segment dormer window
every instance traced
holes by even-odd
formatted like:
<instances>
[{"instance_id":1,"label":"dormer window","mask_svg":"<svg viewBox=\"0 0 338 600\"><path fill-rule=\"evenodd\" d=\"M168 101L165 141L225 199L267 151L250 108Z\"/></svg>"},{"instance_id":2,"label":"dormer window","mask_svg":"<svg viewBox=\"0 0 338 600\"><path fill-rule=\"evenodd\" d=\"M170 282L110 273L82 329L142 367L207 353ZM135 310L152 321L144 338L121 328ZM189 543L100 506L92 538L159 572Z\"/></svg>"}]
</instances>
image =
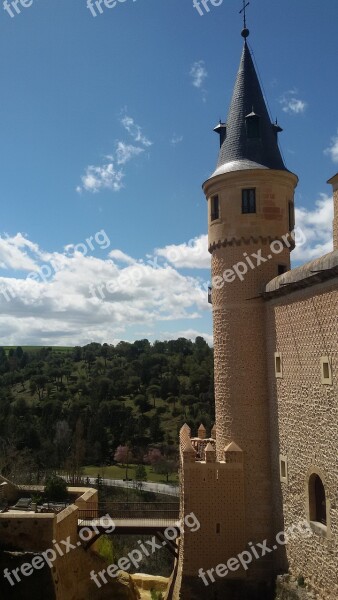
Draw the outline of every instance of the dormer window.
<instances>
[{"instance_id":1,"label":"dormer window","mask_svg":"<svg viewBox=\"0 0 338 600\"><path fill-rule=\"evenodd\" d=\"M278 140L278 134L282 132L284 130L278 125L277 118L275 123L272 124L273 131L275 135L276 140Z\"/></svg>"},{"instance_id":2,"label":"dormer window","mask_svg":"<svg viewBox=\"0 0 338 600\"><path fill-rule=\"evenodd\" d=\"M247 138L250 139L256 139L260 138L260 117L253 111L245 117L246 123Z\"/></svg>"},{"instance_id":3,"label":"dormer window","mask_svg":"<svg viewBox=\"0 0 338 600\"><path fill-rule=\"evenodd\" d=\"M214 131L219 134L220 138L220 148L226 138L227 132L227 128L226 123L222 123L221 120L218 125L214 128Z\"/></svg>"}]
</instances>

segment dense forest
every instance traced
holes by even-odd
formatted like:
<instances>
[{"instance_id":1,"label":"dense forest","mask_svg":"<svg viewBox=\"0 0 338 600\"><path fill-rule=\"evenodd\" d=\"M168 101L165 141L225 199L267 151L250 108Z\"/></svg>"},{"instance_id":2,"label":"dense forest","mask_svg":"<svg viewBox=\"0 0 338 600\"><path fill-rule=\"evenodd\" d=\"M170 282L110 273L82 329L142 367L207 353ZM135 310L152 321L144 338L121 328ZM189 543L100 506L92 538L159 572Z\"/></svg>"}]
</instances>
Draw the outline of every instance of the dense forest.
<instances>
[{"instance_id":1,"label":"dense forest","mask_svg":"<svg viewBox=\"0 0 338 600\"><path fill-rule=\"evenodd\" d=\"M210 429L214 420L213 373L213 352L203 338L197 337L195 343L183 338L166 342L142 340L133 343L121 342L115 345L92 343L83 347L65 348L0 348L0 473L18 482L40 482L48 471L63 468L73 475L80 473L83 465L112 465L118 447L128 447L134 462L142 463L146 454L157 449L169 460L176 460L179 429L185 421L195 430L202 421Z\"/></svg>"}]
</instances>

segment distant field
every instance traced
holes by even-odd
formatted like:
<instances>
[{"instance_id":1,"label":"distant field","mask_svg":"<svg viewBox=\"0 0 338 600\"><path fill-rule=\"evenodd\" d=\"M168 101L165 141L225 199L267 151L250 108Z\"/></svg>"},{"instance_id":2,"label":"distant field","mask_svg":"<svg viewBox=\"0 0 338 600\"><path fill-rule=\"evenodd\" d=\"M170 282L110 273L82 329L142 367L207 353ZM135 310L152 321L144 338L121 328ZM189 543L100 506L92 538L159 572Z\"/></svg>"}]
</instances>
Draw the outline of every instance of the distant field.
<instances>
[{"instance_id":1,"label":"distant field","mask_svg":"<svg viewBox=\"0 0 338 600\"><path fill-rule=\"evenodd\" d=\"M112 466L108 466L100 467L90 466L84 467L83 472L85 476L93 477L97 477L99 474L101 478L112 479L125 479L126 468L119 465L114 465ZM144 466L147 472L147 481L157 483L166 483L166 476L153 472L152 467L148 466ZM128 479L134 479L136 465L130 465L128 469ZM169 478L169 483L178 483L178 474L172 474Z\"/></svg>"}]
</instances>

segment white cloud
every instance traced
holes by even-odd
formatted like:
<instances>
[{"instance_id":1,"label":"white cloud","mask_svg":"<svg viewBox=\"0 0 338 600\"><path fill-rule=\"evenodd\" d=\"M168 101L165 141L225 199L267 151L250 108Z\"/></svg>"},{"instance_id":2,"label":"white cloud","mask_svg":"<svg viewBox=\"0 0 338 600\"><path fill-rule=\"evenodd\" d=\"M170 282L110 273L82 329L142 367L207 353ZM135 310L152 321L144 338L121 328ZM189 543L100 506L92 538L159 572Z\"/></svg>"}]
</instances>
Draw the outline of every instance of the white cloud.
<instances>
[{"instance_id":1,"label":"white cloud","mask_svg":"<svg viewBox=\"0 0 338 600\"><path fill-rule=\"evenodd\" d=\"M190 71L190 75L192 79L192 85L197 88L201 88L204 82L204 81L208 75L205 65L205 61L201 60L193 63L193 64Z\"/></svg>"},{"instance_id":2,"label":"white cloud","mask_svg":"<svg viewBox=\"0 0 338 600\"><path fill-rule=\"evenodd\" d=\"M153 145L142 133L141 128L135 124L133 118L125 115L120 122L140 146L129 144L124 141L118 140L115 143L115 152L104 157L104 161L102 165L90 165L86 167L84 175L81 178L81 185L76 186L76 191L81 194L83 191L95 193L105 189L117 192L123 188L123 180L125 176L125 171L121 168L134 158L144 152L145 148Z\"/></svg>"},{"instance_id":3,"label":"white cloud","mask_svg":"<svg viewBox=\"0 0 338 600\"><path fill-rule=\"evenodd\" d=\"M338 130L336 135L331 138L331 144L324 152L325 154L330 156L331 160L335 163L338 163Z\"/></svg>"},{"instance_id":4,"label":"white cloud","mask_svg":"<svg viewBox=\"0 0 338 600\"><path fill-rule=\"evenodd\" d=\"M304 113L308 105L306 101L299 99L297 90L290 90L284 93L280 99L280 103L282 106L282 110L287 113L296 115Z\"/></svg>"},{"instance_id":5,"label":"white cloud","mask_svg":"<svg viewBox=\"0 0 338 600\"><path fill-rule=\"evenodd\" d=\"M201 236L194 238L187 243L184 243L176 245L168 245L163 248L157 248L155 251L155 255L166 259L166 260L177 268L204 269L210 269L211 261L210 255L208 251L208 235L201 235Z\"/></svg>"},{"instance_id":6,"label":"white cloud","mask_svg":"<svg viewBox=\"0 0 338 600\"><path fill-rule=\"evenodd\" d=\"M8 247L4 262L9 263L14 271L10 277L0 277L0 325L3 340L9 345L17 344L28 345L34 344L63 345L85 344L90 341L112 341L118 339L135 339L133 331L141 327L146 331L159 327L161 322L196 321L209 312L206 292L199 278L182 275L173 267L160 260L141 262L116 249L99 258L81 254L81 252L71 253L66 249L61 253L40 251L41 258L36 257L34 265L24 264L26 268L35 267L35 278L27 278L21 274L22 261L11 262L12 248ZM48 256L49 275L43 279L38 269ZM154 331L154 339L159 336Z\"/></svg>"},{"instance_id":7,"label":"white cloud","mask_svg":"<svg viewBox=\"0 0 338 600\"><path fill-rule=\"evenodd\" d=\"M126 254L122 251L118 249L113 249L115 250L110 251L108 256L114 260L124 263L129 264L135 264L136 260L128 255Z\"/></svg>"},{"instance_id":8,"label":"white cloud","mask_svg":"<svg viewBox=\"0 0 338 600\"><path fill-rule=\"evenodd\" d=\"M316 200L314 208L310 210L304 207L296 208L295 212L296 226L301 229L306 241L303 245L297 246L291 255L293 262L302 263L320 257L333 250L333 244L332 240L333 232L333 228L332 224L333 218L333 199L325 194L321 194L319 199Z\"/></svg>"},{"instance_id":9,"label":"white cloud","mask_svg":"<svg viewBox=\"0 0 338 600\"><path fill-rule=\"evenodd\" d=\"M124 115L121 120L121 123L126 130L133 138L136 142L140 143L146 147L152 146L152 142L143 134L140 126L136 124L133 118L127 115Z\"/></svg>"},{"instance_id":10,"label":"white cloud","mask_svg":"<svg viewBox=\"0 0 338 600\"><path fill-rule=\"evenodd\" d=\"M183 141L183 135L180 136L175 134L172 136L171 143L174 147L175 146Z\"/></svg>"},{"instance_id":11,"label":"white cloud","mask_svg":"<svg viewBox=\"0 0 338 600\"><path fill-rule=\"evenodd\" d=\"M13 237L8 236L0 237L0 267L4 269L11 269L27 271L31 271L36 270L37 266L36 260L34 254L39 256L39 247L31 242L20 233ZM31 252L33 256L27 255L27 250Z\"/></svg>"},{"instance_id":12,"label":"white cloud","mask_svg":"<svg viewBox=\"0 0 338 600\"><path fill-rule=\"evenodd\" d=\"M138 147L125 143L121 141L118 141L116 151L116 160L118 165L124 165L134 157L139 155L140 153L144 152L144 148Z\"/></svg>"},{"instance_id":13,"label":"white cloud","mask_svg":"<svg viewBox=\"0 0 338 600\"><path fill-rule=\"evenodd\" d=\"M120 169L116 169L114 162L110 161L100 166L95 166L91 165L86 168L85 173L81 178L82 186L77 186L76 191L80 193L84 191L96 193L103 189L108 189L118 193L123 186L122 182L124 175L123 171Z\"/></svg>"}]
</instances>

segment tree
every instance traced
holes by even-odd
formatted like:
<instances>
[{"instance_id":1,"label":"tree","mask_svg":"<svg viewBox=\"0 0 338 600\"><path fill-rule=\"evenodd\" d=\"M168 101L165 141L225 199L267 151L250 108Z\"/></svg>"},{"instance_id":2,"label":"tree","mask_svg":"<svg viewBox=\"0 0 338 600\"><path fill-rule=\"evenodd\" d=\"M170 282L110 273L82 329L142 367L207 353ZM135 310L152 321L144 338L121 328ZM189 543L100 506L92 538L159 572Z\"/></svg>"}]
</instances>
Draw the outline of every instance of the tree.
<instances>
[{"instance_id":1,"label":"tree","mask_svg":"<svg viewBox=\"0 0 338 600\"><path fill-rule=\"evenodd\" d=\"M135 481L136 479L138 489L141 489L142 487L142 482L147 481L147 473L145 468L144 465L141 464L137 465L137 466L135 470Z\"/></svg>"},{"instance_id":2,"label":"tree","mask_svg":"<svg viewBox=\"0 0 338 600\"><path fill-rule=\"evenodd\" d=\"M128 472L129 464L131 457L131 452L129 447L120 445L117 448L114 455L114 460L119 463L120 463L125 466L126 470L125 475L125 479L128 480Z\"/></svg>"},{"instance_id":3,"label":"tree","mask_svg":"<svg viewBox=\"0 0 338 600\"><path fill-rule=\"evenodd\" d=\"M54 501L61 502L67 499L68 496L67 485L66 481L63 479L54 475L51 476L46 479L45 494L46 498L50 501Z\"/></svg>"},{"instance_id":4,"label":"tree","mask_svg":"<svg viewBox=\"0 0 338 600\"><path fill-rule=\"evenodd\" d=\"M81 477L82 468L84 460L85 454L85 450L84 427L81 418L77 419L74 436L72 445L70 450L70 454L66 462L66 466L70 475L72 482L77 482Z\"/></svg>"},{"instance_id":5,"label":"tree","mask_svg":"<svg viewBox=\"0 0 338 600\"><path fill-rule=\"evenodd\" d=\"M167 402L170 404L173 404L173 411L175 411L176 405L176 404L178 400L177 396L170 396L167 398Z\"/></svg>"},{"instance_id":6,"label":"tree","mask_svg":"<svg viewBox=\"0 0 338 600\"><path fill-rule=\"evenodd\" d=\"M163 432L161 426L161 420L158 414L155 414L152 418L151 420L149 430L150 428L150 437L153 443L155 443L163 441Z\"/></svg>"},{"instance_id":7,"label":"tree","mask_svg":"<svg viewBox=\"0 0 338 600\"><path fill-rule=\"evenodd\" d=\"M156 398L158 398L160 394L160 386L156 385L150 385L147 389L147 395L152 398L153 402L153 406L155 409L156 405Z\"/></svg>"},{"instance_id":8,"label":"tree","mask_svg":"<svg viewBox=\"0 0 338 600\"><path fill-rule=\"evenodd\" d=\"M139 409L142 414L149 411L151 408L151 406L148 400L144 395L140 394L136 396L134 400L135 404Z\"/></svg>"},{"instance_id":9,"label":"tree","mask_svg":"<svg viewBox=\"0 0 338 600\"><path fill-rule=\"evenodd\" d=\"M165 475L167 483L168 483L169 479L169 475L175 472L177 472L177 465L176 461L167 459L168 458L163 457L160 461L155 464L153 468L156 473Z\"/></svg>"},{"instance_id":10,"label":"tree","mask_svg":"<svg viewBox=\"0 0 338 600\"><path fill-rule=\"evenodd\" d=\"M144 457L144 462L153 466L159 463L163 458L163 456L160 450L156 448L150 448L147 453Z\"/></svg>"},{"instance_id":11,"label":"tree","mask_svg":"<svg viewBox=\"0 0 338 600\"><path fill-rule=\"evenodd\" d=\"M56 448L58 459L58 466L61 467L63 466L70 449L71 437L71 430L67 421L63 420L56 423L54 442Z\"/></svg>"}]
</instances>

